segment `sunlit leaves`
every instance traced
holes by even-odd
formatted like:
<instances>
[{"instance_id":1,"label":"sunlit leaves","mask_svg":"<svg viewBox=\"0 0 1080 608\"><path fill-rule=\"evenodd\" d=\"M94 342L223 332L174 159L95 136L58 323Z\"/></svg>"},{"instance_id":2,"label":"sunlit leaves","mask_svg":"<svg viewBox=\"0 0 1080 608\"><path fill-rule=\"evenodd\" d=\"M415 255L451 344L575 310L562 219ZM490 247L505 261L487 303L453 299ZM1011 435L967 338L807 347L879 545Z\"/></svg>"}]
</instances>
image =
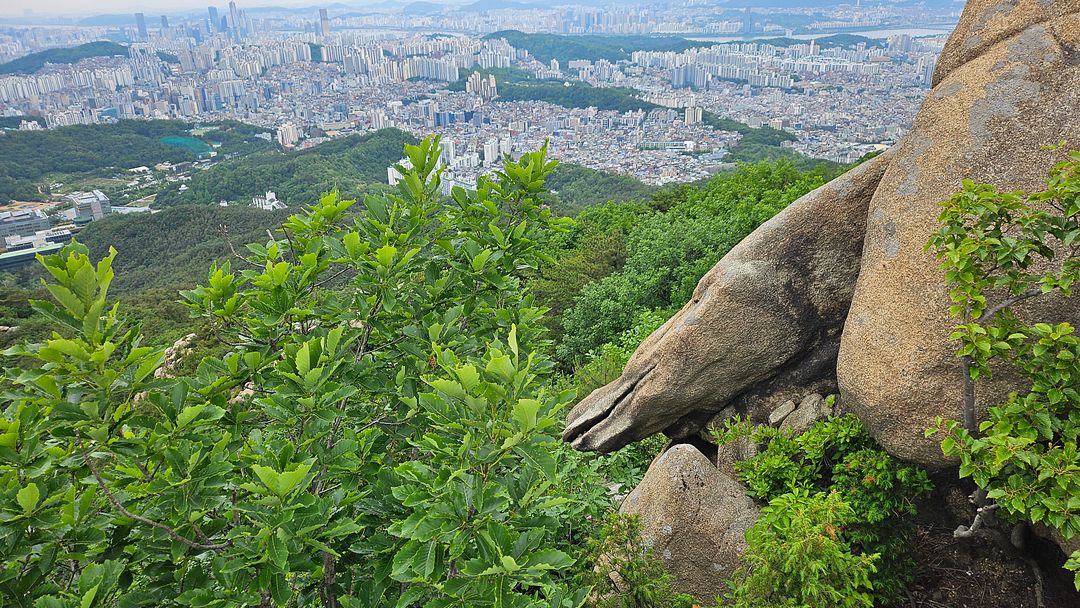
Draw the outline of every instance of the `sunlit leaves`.
<instances>
[{"instance_id":1,"label":"sunlit leaves","mask_svg":"<svg viewBox=\"0 0 1080 608\"><path fill-rule=\"evenodd\" d=\"M173 378L163 369L164 349L144 347L137 327L126 326L117 306L106 301L114 252L94 265L79 244L44 258L52 300L34 306L64 329L43 343L10 348L9 355L33 358L39 369L7 371L11 395L0 418L0 533L14 541L0 548L0 601L63 606L255 606L323 603L336 606L426 605L581 606L585 590L570 591L565 570L572 562L556 534L573 506L554 484L560 473L552 431L570 395L550 390L537 311L522 285L522 272L543 263L538 243L545 232L566 227L543 206L543 180L555 165L542 153L526 154L473 191L455 189L452 201L442 197L438 140L406 148L409 163L396 194L368 197L360 204L331 192L290 218L270 240L241 247L231 261L211 266L205 284L180 294L184 302L230 351L200 360L193 375ZM514 565L485 575L461 576L475 559L486 568ZM77 577L52 566L61 557L83 573Z\"/></svg>"},{"instance_id":2,"label":"sunlit leaves","mask_svg":"<svg viewBox=\"0 0 1080 608\"><path fill-rule=\"evenodd\" d=\"M943 203L942 227L927 244L942 262L953 303L949 313L962 321L949 338L959 344L956 354L964 360L972 382L989 377L993 360L1010 363L1023 380L1022 389L988 408L988 417L974 432L956 422L939 418L926 436L940 435L943 454L960 460L959 476L972 478L1002 510L1008 518L1055 526L1067 540L1080 532L1080 490L1080 456L1076 447L1080 426L1080 393L1077 388L1080 377L1080 342L1070 324L1038 322L1026 326L1011 312L1011 307L1027 299L1053 294L1067 298L1080 275L1080 257L1075 246L1080 238L1080 205L1076 202L1080 187L1080 153L1070 152L1067 159L1053 166L1046 180L1046 190L1030 194L998 191L994 186L965 181L962 191ZM1077 571L1076 583L1080 589L1080 567L1074 555L1066 566Z\"/></svg>"}]
</instances>

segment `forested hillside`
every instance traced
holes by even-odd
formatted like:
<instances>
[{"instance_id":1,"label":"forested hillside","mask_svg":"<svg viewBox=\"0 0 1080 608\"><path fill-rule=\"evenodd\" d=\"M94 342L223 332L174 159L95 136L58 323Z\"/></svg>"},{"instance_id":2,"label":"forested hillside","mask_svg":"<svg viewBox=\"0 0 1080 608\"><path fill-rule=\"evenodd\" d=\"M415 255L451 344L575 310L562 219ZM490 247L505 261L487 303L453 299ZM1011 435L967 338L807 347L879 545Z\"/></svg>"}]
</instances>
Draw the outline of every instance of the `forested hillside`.
<instances>
[{"instance_id":1,"label":"forested hillside","mask_svg":"<svg viewBox=\"0 0 1080 608\"><path fill-rule=\"evenodd\" d=\"M42 181L51 174L76 175L106 170L124 170L139 166L151 166L163 162L179 162L196 160L197 155L190 147L167 143L171 141L182 144L192 141L208 151L213 145L221 155L244 154L272 146L271 142L254 136L266 130L234 121L224 121L205 125L199 136L192 136L193 125L175 120L128 120L112 124L76 125L46 130L20 131L5 131L0 137L4 152L0 157L0 203L10 200L45 200L39 189L49 187Z\"/></svg>"},{"instance_id":2,"label":"forested hillside","mask_svg":"<svg viewBox=\"0 0 1080 608\"><path fill-rule=\"evenodd\" d=\"M525 33L515 30L505 30L486 35L490 39L506 39L513 47L525 49L539 60L545 62L555 59L564 64L573 59L584 59L594 61L603 59L613 62L628 59L633 51L672 51L679 52L696 47L708 46L713 43L689 41L683 38L668 36L621 35L574 35L570 36L539 33Z\"/></svg>"},{"instance_id":3,"label":"forested hillside","mask_svg":"<svg viewBox=\"0 0 1080 608\"><path fill-rule=\"evenodd\" d=\"M268 211L241 206L229 207L186 205L167 209L159 213L116 216L90 223L77 238L90 249L91 255L104 256L112 246L119 252L113 264L117 274L113 287L118 294L130 293L147 288L168 287L176 289L192 285L204 278L206 265L211 261L230 259L234 251L244 252L245 243L266 241L269 232L277 228L290 214L286 211Z\"/></svg>"},{"instance_id":4,"label":"forested hillside","mask_svg":"<svg viewBox=\"0 0 1080 608\"><path fill-rule=\"evenodd\" d=\"M30 74L42 68L46 63L63 64L75 63L82 59L101 56L128 55L128 47L104 40L82 44L74 47L53 49L32 53L0 65L0 74Z\"/></svg>"},{"instance_id":5,"label":"forested hillside","mask_svg":"<svg viewBox=\"0 0 1080 608\"><path fill-rule=\"evenodd\" d=\"M384 129L367 135L355 135L326 142L309 149L295 152L274 151L246 156L218 163L208 170L194 172L184 191L176 186L161 192L156 199L156 207L166 207L185 203L208 204L223 201L249 202L251 198L271 190L283 201L290 205L300 205L316 200L326 190L335 189L346 197L357 197L373 184L386 184L387 168L400 160L403 145L417 141L410 135L397 129Z\"/></svg>"}]
</instances>

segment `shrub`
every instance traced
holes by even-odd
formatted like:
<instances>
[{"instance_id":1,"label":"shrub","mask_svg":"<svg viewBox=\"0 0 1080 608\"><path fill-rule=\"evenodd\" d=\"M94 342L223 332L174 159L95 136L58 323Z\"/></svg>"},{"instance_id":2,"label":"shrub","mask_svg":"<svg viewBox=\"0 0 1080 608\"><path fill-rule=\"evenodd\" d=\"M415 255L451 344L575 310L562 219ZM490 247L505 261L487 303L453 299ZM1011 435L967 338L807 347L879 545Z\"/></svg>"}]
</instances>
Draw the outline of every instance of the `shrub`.
<instances>
[{"instance_id":1,"label":"shrub","mask_svg":"<svg viewBox=\"0 0 1080 608\"><path fill-rule=\"evenodd\" d=\"M747 533L748 548L743 557L746 564L733 578L731 599L737 608L871 608L874 603L870 592L879 554L858 554L845 539L841 531L855 520L855 512L837 492L825 493L799 489L776 497L762 511L762 517Z\"/></svg>"},{"instance_id":2,"label":"shrub","mask_svg":"<svg viewBox=\"0 0 1080 608\"><path fill-rule=\"evenodd\" d=\"M652 555L650 549L642 544L640 519L635 515L623 515L615 514L608 518L599 536L589 541L588 562L596 565L587 578L593 589L593 599L589 605L595 608L691 608L696 605L692 596L676 593L671 589L672 579L660 560Z\"/></svg>"},{"instance_id":3,"label":"shrub","mask_svg":"<svg viewBox=\"0 0 1080 608\"><path fill-rule=\"evenodd\" d=\"M714 432L715 441L722 444L737 437L749 437L765 447L756 457L734 464L736 471L747 486L749 495L767 502L776 514L814 493L834 494L843 505L835 510L844 513L844 526L836 526L837 542L855 555L876 556L870 580L873 589L866 589L877 605L887 605L895 601L914 577L914 563L908 547L914 530L910 519L917 513L915 498L929 493L931 485L925 471L903 464L880 449L855 415L846 415L818 421L807 432L797 435L766 426L753 427L746 420L729 422L724 429ZM826 513L818 505L804 513ZM794 547L786 555L795 558Z\"/></svg>"},{"instance_id":4,"label":"shrub","mask_svg":"<svg viewBox=\"0 0 1080 608\"><path fill-rule=\"evenodd\" d=\"M9 349L7 354L35 359L35 368L5 370L6 393L0 425L0 592L2 602L43 608L125 606L474 606L576 608L589 591L574 584L573 532L579 512L563 481L569 462L561 459L554 430L571 395L552 390L542 334L520 276L542 260L537 244L543 232L563 226L542 207L543 179L554 168L541 151L505 164L493 179L482 178L474 192L455 187L450 202L441 197L437 139L405 148L412 165L393 195L365 199L363 214L346 213L356 202L329 195L287 221L279 238L249 246L236 271L230 264L212 267L207 284L182 294L186 302L230 351L203 358L192 375L158 379L164 350L149 347L109 296L115 250L94 264L85 247L74 243L43 259L53 302L34 301L34 308L66 333Z\"/></svg>"},{"instance_id":5,"label":"shrub","mask_svg":"<svg viewBox=\"0 0 1080 608\"><path fill-rule=\"evenodd\" d=\"M979 528L986 512L996 509L1003 519L1054 526L1068 540L1080 533L1080 450L1076 447L1080 428L1080 342L1071 323L1023 323L1010 311L1021 302L1051 294L1068 298L1080 277L1080 152L1074 151L1050 170L1043 192L1001 192L995 186L964 181L963 190L942 203L941 228L926 244L941 261L953 304L948 312L959 321L950 338L959 344L956 354L964 371L963 422L939 418L926 436L940 435L943 454L960 459L959 476L971 478L986 493L976 520L960 534ZM1007 363L1021 378L1020 390L1000 397L988 409L988 420L976 421L975 382L992 377L992 363ZM1075 582L1080 590L1080 553L1072 554L1065 566L1077 572Z\"/></svg>"}]
</instances>

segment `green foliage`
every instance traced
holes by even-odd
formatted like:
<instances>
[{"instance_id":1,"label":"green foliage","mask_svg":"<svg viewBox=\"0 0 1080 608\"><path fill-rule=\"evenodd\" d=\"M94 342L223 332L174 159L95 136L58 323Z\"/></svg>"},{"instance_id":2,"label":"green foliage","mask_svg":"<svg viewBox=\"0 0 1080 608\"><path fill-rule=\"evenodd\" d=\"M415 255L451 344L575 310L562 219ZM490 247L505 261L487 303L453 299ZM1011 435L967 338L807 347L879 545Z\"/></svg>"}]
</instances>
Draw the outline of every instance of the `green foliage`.
<instances>
[{"instance_id":1,"label":"green foliage","mask_svg":"<svg viewBox=\"0 0 1080 608\"><path fill-rule=\"evenodd\" d=\"M474 193L456 187L449 204L441 198L437 139L405 148L412 165L394 195L367 198L359 215L347 212L356 203L330 194L284 223L285 237L248 245L245 259L212 267L207 284L183 293L184 301L233 349L221 357L205 357L192 376L162 376L163 350L148 346L109 296L115 250L93 265L85 247L75 243L44 259L52 301L33 301L34 308L65 332L6 352L38 360L36 368L6 370L7 393L0 423L0 522L0 595L6 603L52 607L143 606L474 606L572 608L583 604L588 589L573 586L573 548L583 508L565 492L568 474L579 484L589 472L564 459L554 431L570 395L552 390L545 380L552 366L520 275L544 259L538 245L545 232L565 226L543 207L543 180L555 166L539 151L507 165L492 179L481 178Z\"/></svg>"},{"instance_id":2,"label":"green foliage","mask_svg":"<svg viewBox=\"0 0 1080 608\"><path fill-rule=\"evenodd\" d=\"M61 64L72 64L86 58L116 56L128 57L128 48L124 46L108 41L99 41L82 44L74 47L50 49L33 53L27 55L0 65L0 74L31 74L44 67L46 63Z\"/></svg>"},{"instance_id":3,"label":"green foliage","mask_svg":"<svg viewBox=\"0 0 1080 608\"><path fill-rule=\"evenodd\" d=\"M1080 391L1076 390L1080 372L1080 342L1071 323L1038 322L1027 326L1011 313L1011 307L1027 299L1053 294L1068 298L1080 276L1080 256L1076 255L1080 234L1080 152L1071 152L1051 169L1043 192L1001 192L991 185L964 182L964 189L943 203L942 227L926 245L941 259L953 304L948 312L960 321L950 338L960 344L956 352L965 370L965 423L940 419L927 435L941 434L943 453L960 460L960 477L971 477L1010 519L1041 523L1057 528L1067 540L1080 532L1080 456L1076 445L1080 426ZM974 412L975 381L990 378L995 363L1008 363L1022 380L1022 388L988 409L988 418L976 426ZM1077 571L1076 584L1080 589L1080 552L1074 552L1065 566Z\"/></svg>"},{"instance_id":4,"label":"green foliage","mask_svg":"<svg viewBox=\"0 0 1080 608\"><path fill-rule=\"evenodd\" d=\"M737 573L732 585L731 601L738 608L870 608L875 605L871 593L879 555L859 553L844 539L843 529L856 519L857 512L837 493L812 492L803 489L780 495L762 510L762 516L747 533L748 548L743 557L747 565Z\"/></svg>"},{"instance_id":5,"label":"green foliage","mask_svg":"<svg viewBox=\"0 0 1080 608\"><path fill-rule=\"evenodd\" d=\"M564 337L558 348L558 357L566 364L582 360L614 336L631 327L642 312L650 310L672 310L689 300L698 281L728 251L762 223L800 196L822 184L823 175L802 173L788 163L745 165L732 173L719 175L703 187L689 190L685 199L664 212L637 217L626 236L626 259L622 269L584 287L572 308L562 318Z\"/></svg>"},{"instance_id":6,"label":"green foliage","mask_svg":"<svg viewBox=\"0 0 1080 608\"><path fill-rule=\"evenodd\" d=\"M724 160L733 163L749 163L787 161L803 171L834 173L842 167L835 162L812 158L788 148L781 147L783 143L798 140L794 135L786 131L766 126L754 128L734 120L720 117L706 110L703 114L703 123L716 129L737 132L742 136L737 144L729 150Z\"/></svg>"},{"instance_id":7,"label":"green foliage","mask_svg":"<svg viewBox=\"0 0 1080 608\"><path fill-rule=\"evenodd\" d=\"M190 127L181 122L171 120L139 121L131 120L108 125L76 125L47 130L27 131L9 131L4 136L4 152L0 161L0 202L19 198L30 189L48 173L82 173L105 168L126 169L142 165L152 165L164 161L177 162L195 160L191 151L161 143L159 138L171 135L185 135Z\"/></svg>"},{"instance_id":8,"label":"green foliage","mask_svg":"<svg viewBox=\"0 0 1080 608\"><path fill-rule=\"evenodd\" d=\"M621 87L594 87L584 82L574 81L569 83L542 81L534 83L500 84L498 88L500 101L542 101L569 108L580 108L595 107L601 110L609 110L621 112L656 109L661 106L640 99L635 90Z\"/></svg>"},{"instance_id":9,"label":"green foliage","mask_svg":"<svg viewBox=\"0 0 1080 608\"><path fill-rule=\"evenodd\" d=\"M795 436L768 426L753 427L746 421L730 422L713 437L720 444L741 437L748 437L765 447L757 456L735 464L736 471L753 497L768 502L777 517L797 517L779 512L792 506L791 501L805 500L809 494L818 493L818 498L835 495L845 513L843 525L835 527L834 540L845 550L863 556L873 556L874 571L865 590L878 605L887 605L897 600L914 577L914 566L909 547L912 534L911 518L916 514L915 498L930 493L931 485L924 470L901 463L880 449L855 415L847 415L819 421L805 433ZM804 559L792 546L784 555L793 560ZM789 581L772 588L781 593L784 586L797 584ZM771 577L765 577L755 585L766 585ZM805 525L816 526L823 522L807 521ZM766 597L755 591L753 597Z\"/></svg>"},{"instance_id":10,"label":"green foliage","mask_svg":"<svg viewBox=\"0 0 1080 608\"><path fill-rule=\"evenodd\" d=\"M0 117L0 129L17 129L23 121L34 122L39 123L42 127L46 126L46 122L44 118L40 116L22 115L18 115L14 116L6 116Z\"/></svg>"},{"instance_id":11,"label":"green foliage","mask_svg":"<svg viewBox=\"0 0 1080 608\"><path fill-rule=\"evenodd\" d=\"M772 146L778 146L783 142L797 140L795 136L785 131L765 126L755 128L734 120L720 117L711 112L703 112L703 123L720 130L737 132L742 135L744 143Z\"/></svg>"},{"instance_id":12,"label":"green foliage","mask_svg":"<svg viewBox=\"0 0 1080 608\"><path fill-rule=\"evenodd\" d=\"M504 68L484 68L480 69L468 68L459 68L459 80L449 84L447 89L451 91L460 92L465 91L468 78L473 72L478 72L485 78L490 75L495 76L498 86L510 83L515 83L523 81L535 80L532 74L520 68L511 66Z\"/></svg>"},{"instance_id":13,"label":"green foliage","mask_svg":"<svg viewBox=\"0 0 1080 608\"><path fill-rule=\"evenodd\" d=\"M691 608L697 604L691 596L676 593L671 589L672 577L664 568L662 563L641 541L641 522L637 516L613 514L609 517L597 538L590 540L587 562L597 565L588 575L596 600L589 605L595 608Z\"/></svg>"},{"instance_id":14,"label":"green foliage","mask_svg":"<svg viewBox=\"0 0 1080 608\"><path fill-rule=\"evenodd\" d=\"M249 155L220 162L208 170L194 173L182 193L177 187L167 189L158 195L154 206L164 207L181 204L212 204L221 201L244 202L273 190L281 201L294 206L317 198L328 187L335 188L342 196L353 197L363 195L372 184L386 184L386 168L400 159L402 146L417 141L412 136L396 129L384 129L367 135L355 135L330 141L306 150L286 153L273 151Z\"/></svg>"},{"instance_id":15,"label":"green foliage","mask_svg":"<svg viewBox=\"0 0 1080 608\"><path fill-rule=\"evenodd\" d=\"M486 35L486 39L506 39L512 46L526 50L540 61L547 62L554 58L564 65L570 60L581 59L596 61L603 59L613 62L630 59L631 53L636 50L651 51L670 51L681 52L691 48L709 46L713 43L691 41L681 38L668 36L606 35L574 35L570 36L538 33L525 33L515 30L505 30Z\"/></svg>"},{"instance_id":16,"label":"green foliage","mask_svg":"<svg viewBox=\"0 0 1080 608\"><path fill-rule=\"evenodd\" d=\"M288 211L271 211L233 206L229 207L185 205L164 210L160 213L110 217L87 225L78 237L89 249L93 258L103 257L113 245L120 251L114 263L118 276L113 287L115 294L129 294L136 290L157 287L190 287L204 277L208 261L230 259L235 251L242 252L244 243L265 240L267 231L278 227L288 216Z\"/></svg>"},{"instance_id":17,"label":"green foliage","mask_svg":"<svg viewBox=\"0 0 1080 608\"><path fill-rule=\"evenodd\" d=\"M868 48L887 48L887 41L883 39L871 38L855 34L835 34L828 36L820 37L815 39L816 44L822 49L841 48L854 48L860 44L864 45ZM782 37L781 38L759 39L754 43L785 47L808 44L806 40Z\"/></svg>"},{"instance_id":18,"label":"green foliage","mask_svg":"<svg viewBox=\"0 0 1080 608\"><path fill-rule=\"evenodd\" d=\"M623 202L648 200L656 189L630 176L601 171L578 165L567 163L561 163L546 183L555 196L554 206L556 210L565 215L574 215L585 208L611 201Z\"/></svg>"}]
</instances>

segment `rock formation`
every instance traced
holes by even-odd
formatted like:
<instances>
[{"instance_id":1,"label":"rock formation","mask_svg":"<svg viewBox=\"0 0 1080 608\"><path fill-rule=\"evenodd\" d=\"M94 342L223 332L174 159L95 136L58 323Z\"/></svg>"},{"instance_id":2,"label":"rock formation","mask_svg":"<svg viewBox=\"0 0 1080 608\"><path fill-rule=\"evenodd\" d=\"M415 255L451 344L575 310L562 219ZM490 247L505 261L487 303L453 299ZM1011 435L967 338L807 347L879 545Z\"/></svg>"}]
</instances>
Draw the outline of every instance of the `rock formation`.
<instances>
[{"instance_id":1,"label":"rock formation","mask_svg":"<svg viewBox=\"0 0 1080 608\"><path fill-rule=\"evenodd\" d=\"M936 441L922 436L936 416L961 418L961 371L948 338L953 324L943 274L924 244L938 226L939 203L961 188L962 178L993 183L1004 189L1036 189L1059 153L1042 148L1065 140L1075 149L1080 141L1080 0L970 0L942 55L929 93L908 134L890 151L799 199L736 246L701 280L691 301L639 347L619 379L588 396L570 413L564 437L579 449L607 452L660 431L676 438L690 436L728 405L764 423L752 403L779 404L811 390L823 392L835 381L844 408L857 414L879 442L898 458L933 468L948 466ZM1021 308L1021 315L1045 321L1080 321L1080 299L1045 298ZM1007 391L1007 373L993 384L981 384L980 404Z\"/></svg>"},{"instance_id":2,"label":"rock formation","mask_svg":"<svg viewBox=\"0 0 1080 608\"><path fill-rule=\"evenodd\" d=\"M638 514L642 523L642 539L665 564L674 577L677 590L704 599L711 599L726 592L726 582L739 565L739 558L746 546L744 534L759 516L758 507L746 495L741 483L721 471L692 445L680 444L669 449L654 462L640 484L624 501L620 510L623 514Z\"/></svg>"}]
</instances>

